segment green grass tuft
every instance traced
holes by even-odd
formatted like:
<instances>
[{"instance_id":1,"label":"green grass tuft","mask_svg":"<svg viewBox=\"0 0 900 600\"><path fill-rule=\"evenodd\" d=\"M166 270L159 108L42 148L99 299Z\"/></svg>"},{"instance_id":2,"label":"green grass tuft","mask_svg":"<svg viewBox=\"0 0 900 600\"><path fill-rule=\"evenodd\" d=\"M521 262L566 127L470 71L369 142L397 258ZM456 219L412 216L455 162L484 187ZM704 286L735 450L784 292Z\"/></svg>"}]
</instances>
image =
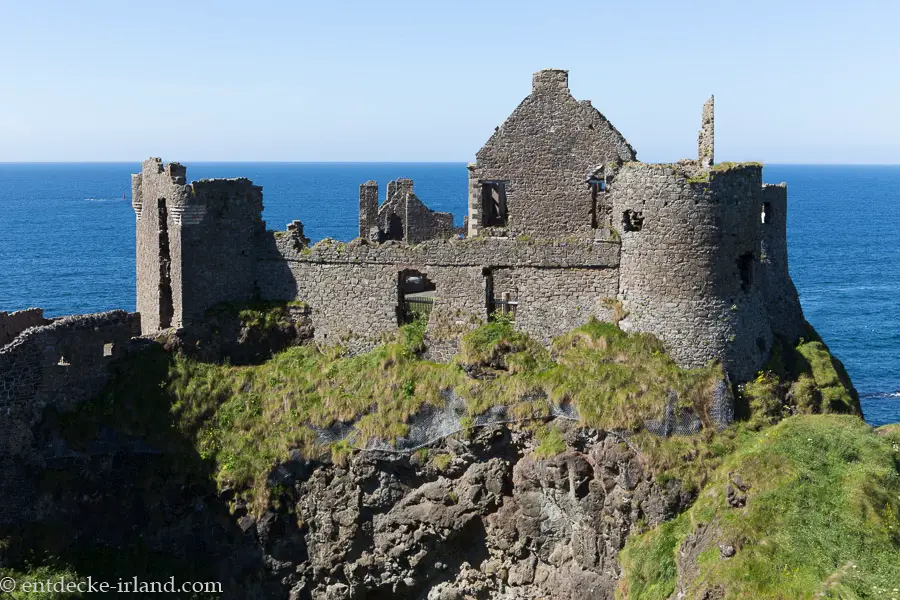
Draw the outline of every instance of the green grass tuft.
<instances>
[{"instance_id":1,"label":"green grass tuft","mask_svg":"<svg viewBox=\"0 0 900 600\"><path fill-rule=\"evenodd\" d=\"M733 559L720 558L715 547L700 556L696 578L688 582L688 597L699 597L702 591L718 584L726 589L726 598L811 598L821 592L823 597L846 598L887 597L872 590L888 591L900 585L900 483L900 453L855 416L805 415L791 417L742 441L718 469L691 509L675 521L629 540L621 556L630 598L660 598L674 590L675 572L667 566L671 550L676 549L699 523L707 524L714 529L714 543L727 543L739 549ZM751 486L745 507L736 509L725 503L725 488L734 472Z\"/></svg>"},{"instance_id":2,"label":"green grass tuft","mask_svg":"<svg viewBox=\"0 0 900 600\"><path fill-rule=\"evenodd\" d=\"M540 428L536 432L536 438L539 442L534 452L538 457L545 458L549 458L557 455L565 451L567 446L562 434L557 428L551 424Z\"/></svg>"}]
</instances>

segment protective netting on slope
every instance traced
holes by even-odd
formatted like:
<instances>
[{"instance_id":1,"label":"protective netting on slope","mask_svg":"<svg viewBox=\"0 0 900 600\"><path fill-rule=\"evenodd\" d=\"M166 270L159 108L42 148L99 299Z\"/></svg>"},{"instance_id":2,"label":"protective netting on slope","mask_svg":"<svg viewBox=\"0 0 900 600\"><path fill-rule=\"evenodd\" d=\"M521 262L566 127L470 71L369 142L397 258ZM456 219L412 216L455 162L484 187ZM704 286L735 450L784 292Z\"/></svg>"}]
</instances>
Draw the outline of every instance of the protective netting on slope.
<instances>
[{"instance_id":1,"label":"protective netting on slope","mask_svg":"<svg viewBox=\"0 0 900 600\"><path fill-rule=\"evenodd\" d=\"M532 416L523 417L514 415L514 406L497 405L480 414L470 418L465 400L451 390L443 392L444 406L425 405L414 415L408 419L408 433L391 443L386 440L374 439L364 440L352 423L336 423L326 428L317 428L317 442L325 444L344 441L361 450L374 450L392 452L411 452L431 445L447 437L471 428L499 424L521 423L537 419L556 418L578 421L580 417L575 407L569 404L556 405L542 395L524 396L520 402L529 404L529 412Z\"/></svg>"},{"instance_id":2,"label":"protective netting on slope","mask_svg":"<svg viewBox=\"0 0 900 600\"><path fill-rule=\"evenodd\" d=\"M661 419L649 419L644 421L644 428L648 431L661 437L668 437L674 435L690 435L698 433L703 427L701 419L691 408L679 407L677 394L670 393ZM708 410L708 417L718 430L724 429L733 422L734 414L734 400L728 380L724 379L719 381L713 391L713 397Z\"/></svg>"},{"instance_id":3,"label":"protective netting on slope","mask_svg":"<svg viewBox=\"0 0 900 600\"><path fill-rule=\"evenodd\" d=\"M569 403L555 404L542 394L523 396L519 403L528 405L527 416L519 416L512 405L497 405L480 414L469 417L466 401L451 390L443 392L444 406L426 404L407 421L408 431L406 435L397 439L393 443L382 439L364 439L353 423L336 423L326 428L317 428L317 442L324 444L345 441L360 450L409 453L471 428L499 424L522 423L538 419L557 418L579 422L580 416L575 406ZM687 435L698 433L702 428L702 422L691 409L677 407L677 396L670 394L663 415L658 419L649 419L644 422L645 429L658 436ZM733 402L727 382L722 380L715 390L713 403L709 410L710 417L719 428L727 426L733 418Z\"/></svg>"}]
</instances>

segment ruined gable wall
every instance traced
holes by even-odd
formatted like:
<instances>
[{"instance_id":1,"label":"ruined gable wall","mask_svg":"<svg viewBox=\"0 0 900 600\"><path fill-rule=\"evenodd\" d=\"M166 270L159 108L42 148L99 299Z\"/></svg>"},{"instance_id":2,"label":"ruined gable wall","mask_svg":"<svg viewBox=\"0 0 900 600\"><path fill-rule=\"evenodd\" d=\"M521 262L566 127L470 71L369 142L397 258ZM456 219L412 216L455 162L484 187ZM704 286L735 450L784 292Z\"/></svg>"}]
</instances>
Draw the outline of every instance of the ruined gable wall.
<instances>
[{"instance_id":1,"label":"ruined gable wall","mask_svg":"<svg viewBox=\"0 0 900 600\"><path fill-rule=\"evenodd\" d=\"M126 352L130 338L140 333L139 315L119 310L97 314L62 317L49 324L28 329L8 344L0 348L0 414L5 415L0 421L0 455L14 456L31 445L30 433L45 408L51 405L60 410L67 410L100 392L108 379L108 364Z\"/></svg>"},{"instance_id":2,"label":"ruined gable wall","mask_svg":"<svg viewBox=\"0 0 900 600\"><path fill-rule=\"evenodd\" d=\"M43 309L37 308L31 308L10 313L4 311L0 311L0 347L9 343L22 332L31 327L47 324L49 321L43 317Z\"/></svg>"},{"instance_id":3,"label":"ruined gable wall","mask_svg":"<svg viewBox=\"0 0 900 600\"><path fill-rule=\"evenodd\" d=\"M410 194L406 197L404 224L406 233L405 240L411 244L417 244L430 239L448 238L454 236L456 232L453 221L453 215L450 213L434 211L425 206L414 194Z\"/></svg>"},{"instance_id":4,"label":"ruined gable wall","mask_svg":"<svg viewBox=\"0 0 900 600\"><path fill-rule=\"evenodd\" d=\"M402 240L414 245L430 239L439 239L453 237L456 233L451 213L432 211L413 192L413 181L407 177L388 182L386 201L378 207L378 187L376 182L369 181L360 186L360 196L359 237L374 242L388 240Z\"/></svg>"},{"instance_id":5,"label":"ruined gable wall","mask_svg":"<svg viewBox=\"0 0 900 600\"><path fill-rule=\"evenodd\" d=\"M775 333L784 337L788 342L794 342L803 334L805 321L797 292L788 270L788 255L786 235L787 209L787 189L785 184L778 185L764 185L762 192L763 212L765 221L761 223L762 236L761 241L761 255L762 287L770 323Z\"/></svg>"},{"instance_id":6,"label":"ruined gable wall","mask_svg":"<svg viewBox=\"0 0 900 600\"><path fill-rule=\"evenodd\" d=\"M621 323L622 329L650 332L661 338L677 362L686 367L698 367L713 359L722 360L729 372L740 380L752 377L768 358L772 339L761 291L758 261L760 244L759 213L762 192L760 166L749 166L711 173L709 182L688 182L680 166L631 163L624 166L610 186L614 224L620 232L622 240L619 296L630 315ZM625 231L623 216L626 210L642 214L643 222L639 231ZM746 262L751 282L745 286L741 273L741 256L749 256Z\"/></svg>"},{"instance_id":7,"label":"ruined gable wall","mask_svg":"<svg viewBox=\"0 0 900 600\"><path fill-rule=\"evenodd\" d=\"M566 71L546 70L535 73L532 93L523 101L477 154L477 161L470 169L469 212L470 234L477 235L481 228L481 180L505 180L508 212L508 229L511 235L559 237L575 234L590 234L592 201L586 178L597 166L609 162L635 160L635 152L620 133L587 101L578 102L569 94Z\"/></svg>"}]
</instances>

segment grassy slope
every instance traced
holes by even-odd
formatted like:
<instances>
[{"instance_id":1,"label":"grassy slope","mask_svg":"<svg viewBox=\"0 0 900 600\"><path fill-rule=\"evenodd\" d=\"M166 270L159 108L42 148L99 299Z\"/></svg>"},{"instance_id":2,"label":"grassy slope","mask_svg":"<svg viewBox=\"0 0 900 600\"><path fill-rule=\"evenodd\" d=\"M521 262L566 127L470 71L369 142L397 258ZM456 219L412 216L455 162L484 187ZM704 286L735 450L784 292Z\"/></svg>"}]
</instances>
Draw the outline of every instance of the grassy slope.
<instances>
[{"instance_id":1,"label":"grassy slope","mask_svg":"<svg viewBox=\"0 0 900 600\"><path fill-rule=\"evenodd\" d=\"M591 322L558 339L549 350L512 329L510 323L494 322L465 335L458 360L447 365L420 359L424 322L401 328L396 339L360 356L344 357L338 350L294 347L257 366L237 366L207 363L154 351L125 365L100 402L120 427L123 419L135 422L136 434L156 435L156 443L175 444L171 439L191 440L201 458L214 462L219 483L253 491L258 504L266 501L266 474L294 448L311 457L329 452L340 461L350 449L346 442L323 448L317 445L315 428L350 421L360 433L358 444L373 436L389 440L406 434L408 419L426 403L443 404L442 390L452 389L465 400L472 416L500 403L511 406L513 414L523 418L548 414L547 402L521 399L544 395L559 403L572 402L579 410L585 423L593 427L635 429L647 418L659 418L671 391L678 393L679 404L704 415L710 391L723 374L717 365L690 371L678 368L655 338L645 335L627 335L608 323ZM115 407L168 405L177 435L159 439L166 426L159 422L150 427ZM474 365L491 377L473 378L466 372Z\"/></svg>"},{"instance_id":2,"label":"grassy slope","mask_svg":"<svg viewBox=\"0 0 900 600\"><path fill-rule=\"evenodd\" d=\"M81 411L84 423L96 423L98 411L106 421L175 451L186 443L214 473L220 484L250 491L260 509L268 499L265 475L294 448L307 455L330 454L339 463L353 450L345 441L326 447L316 445L314 427L352 421L363 436L390 438L404 435L408 419L426 403L442 403L441 390L452 388L465 399L472 415L496 404L511 405L518 416L546 415L546 404L521 399L539 391L556 402L573 402L586 426L636 430L645 418L659 418L671 391L678 395L678 407L690 407L705 420L711 391L723 374L717 365L690 371L678 368L653 336L625 334L608 323L591 322L558 339L547 350L503 322L493 322L466 335L456 360L443 366L420 359L424 323L403 327L395 340L357 357L343 357L336 349L292 348L259 365L241 367L200 362L154 350L125 364L103 398ZM830 592L844 591L846 597L865 597L853 573L864 573L876 586L887 585L890 577L884 566L897 558L897 539L890 537L899 501L894 431L873 437L857 417L791 415L858 411L858 400L841 365L813 333L794 349L779 345L767 370L739 391L744 420L720 433L708 428L698 435L663 439L637 432L630 441L645 454L658 479L676 478L700 492L697 504L684 515L630 541L622 555L628 598L665 598L674 589L677 575L676 550L698 522L714 522L723 541L739 547L738 555L728 561L719 560L717 546L703 554L695 587L723 583L735 597L806 597L831 580ZM724 509L724 479L735 470L753 485L746 509ZM559 451L558 431L539 428L541 455ZM70 428L90 440L92 431L76 418ZM866 533L866 542L852 542L859 532ZM475 379L468 373L481 371L491 376Z\"/></svg>"},{"instance_id":3,"label":"grassy slope","mask_svg":"<svg viewBox=\"0 0 900 600\"><path fill-rule=\"evenodd\" d=\"M701 493L696 503L677 519L640 536L631 537L621 557L626 576L622 590L630 598L650 599L667 598L676 588L675 560L680 544L701 524L712 525L715 542L697 558L698 573L686 587L689 597L699 597L701 591L721 584L727 592L726 598L811 598L820 593L829 598L887 598L899 596L884 593L900 587L900 448L886 436L878 437L856 416L806 415L791 417L754 435L723 462ZM751 485L745 508L732 508L727 504L725 491L732 472ZM730 560L720 557L719 543L737 547L737 553Z\"/></svg>"}]
</instances>

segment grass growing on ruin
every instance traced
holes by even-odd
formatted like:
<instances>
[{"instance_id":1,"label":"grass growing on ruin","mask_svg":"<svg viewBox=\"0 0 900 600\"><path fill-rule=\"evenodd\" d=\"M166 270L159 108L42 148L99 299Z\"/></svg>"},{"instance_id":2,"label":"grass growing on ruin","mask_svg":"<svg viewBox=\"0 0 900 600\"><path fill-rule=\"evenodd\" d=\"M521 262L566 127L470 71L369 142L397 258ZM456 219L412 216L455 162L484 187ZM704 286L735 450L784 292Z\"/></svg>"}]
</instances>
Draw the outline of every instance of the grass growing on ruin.
<instances>
[{"instance_id":1,"label":"grass growing on ruin","mask_svg":"<svg viewBox=\"0 0 900 600\"><path fill-rule=\"evenodd\" d=\"M773 422L778 419L793 414L820 414L840 413L861 414L859 399L842 364L831 353L812 328L807 326L806 336L793 347L776 338L769 362L755 379L741 386L740 394L745 402L744 410L749 412L753 421L758 425Z\"/></svg>"},{"instance_id":2,"label":"grass growing on ruin","mask_svg":"<svg viewBox=\"0 0 900 600\"><path fill-rule=\"evenodd\" d=\"M698 555L696 576L687 584L687 597L699 597L704 589L723 585L729 598L807 598L822 593L821 597L844 598L891 597L883 594L900 586L900 487L900 449L894 447L889 438L872 435L871 429L855 416L807 415L791 417L742 441L717 470L692 507L674 521L630 539L620 557L626 575L621 594L627 590L629 598L666 598L675 588L675 571L671 568L682 542L702 523L712 528L709 546ZM726 503L725 489L734 473L750 486L745 507L733 508ZM733 545L737 550L733 558L722 558L719 545Z\"/></svg>"}]
</instances>

